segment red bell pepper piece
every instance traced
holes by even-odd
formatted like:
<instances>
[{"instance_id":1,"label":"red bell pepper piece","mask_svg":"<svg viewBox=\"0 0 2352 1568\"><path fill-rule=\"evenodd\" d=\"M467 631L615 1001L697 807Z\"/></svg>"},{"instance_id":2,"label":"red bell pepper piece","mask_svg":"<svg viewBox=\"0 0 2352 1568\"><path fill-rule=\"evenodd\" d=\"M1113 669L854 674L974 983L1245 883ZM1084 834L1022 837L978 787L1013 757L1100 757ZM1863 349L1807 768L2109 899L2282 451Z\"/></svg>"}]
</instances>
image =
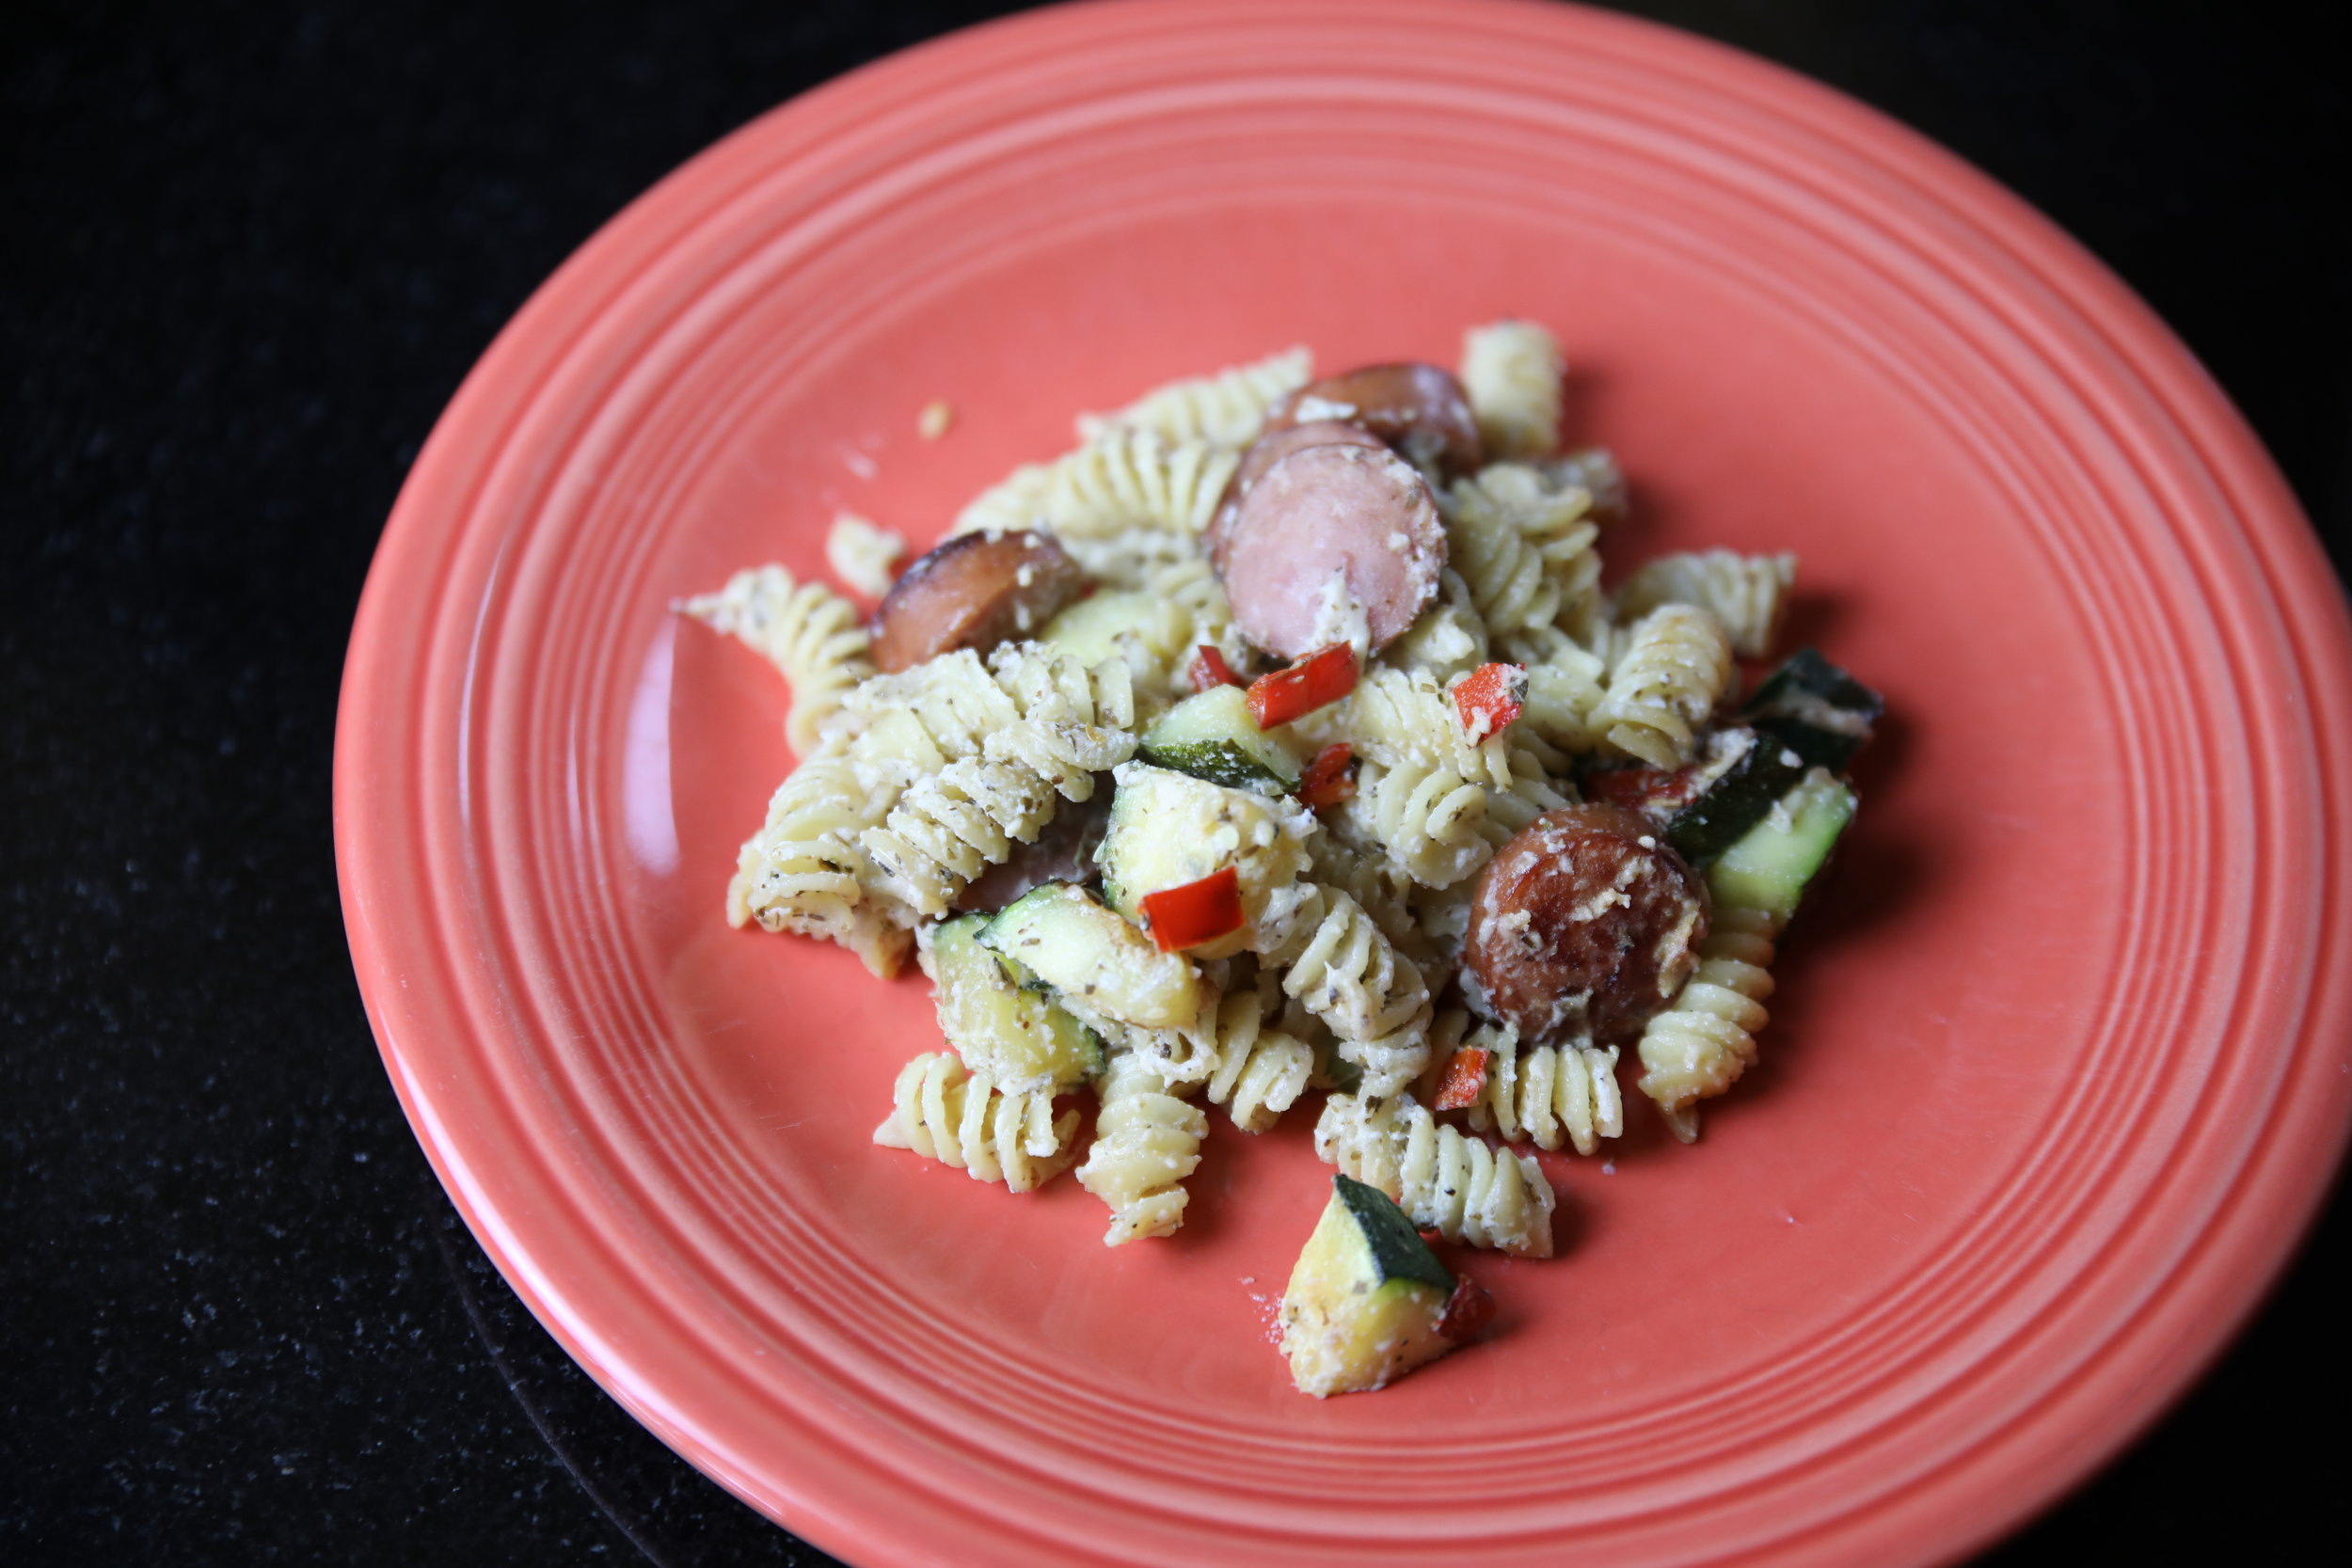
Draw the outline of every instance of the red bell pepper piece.
<instances>
[{"instance_id":1,"label":"red bell pepper piece","mask_svg":"<svg viewBox=\"0 0 2352 1568\"><path fill-rule=\"evenodd\" d=\"M1341 742L1327 747L1314 757L1304 771L1297 792L1299 799L1312 809L1319 809L1344 801L1356 793L1356 767L1351 744Z\"/></svg>"},{"instance_id":2,"label":"red bell pepper piece","mask_svg":"<svg viewBox=\"0 0 2352 1568\"><path fill-rule=\"evenodd\" d=\"M1231 668L1219 650L1212 644L1199 645L1186 669L1187 677L1197 694L1219 686L1238 686L1246 684Z\"/></svg>"},{"instance_id":3,"label":"red bell pepper piece","mask_svg":"<svg viewBox=\"0 0 2352 1568\"><path fill-rule=\"evenodd\" d=\"M1457 1275L1454 1291L1448 1301L1437 1327L1437 1333L1451 1343L1461 1344L1475 1337L1490 1323L1495 1314L1495 1304L1491 1295L1468 1275Z\"/></svg>"},{"instance_id":4,"label":"red bell pepper piece","mask_svg":"<svg viewBox=\"0 0 2352 1568\"><path fill-rule=\"evenodd\" d=\"M1479 1101L1485 1094L1489 1069L1490 1054L1486 1050L1471 1047L1456 1051L1446 1062L1434 1101L1434 1109L1440 1111L1466 1109Z\"/></svg>"},{"instance_id":5,"label":"red bell pepper piece","mask_svg":"<svg viewBox=\"0 0 2352 1568\"><path fill-rule=\"evenodd\" d=\"M1522 667L1504 663L1487 663L1454 685L1453 694L1465 734L1475 743L1502 733L1517 719L1523 707L1529 680Z\"/></svg>"},{"instance_id":6,"label":"red bell pepper piece","mask_svg":"<svg viewBox=\"0 0 2352 1568\"><path fill-rule=\"evenodd\" d=\"M1236 868L1229 865L1200 880L1144 895L1139 902L1156 945L1164 952L1172 952L1214 940L1239 928L1245 921Z\"/></svg>"},{"instance_id":7,"label":"red bell pepper piece","mask_svg":"<svg viewBox=\"0 0 2352 1568\"><path fill-rule=\"evenodd\" d=\"M1287 668L1258 679L1248 689L1247 700L1260 730L1272 729L1346 696L1358 683L1358 665L1353 648L1343 643L1326 648Z\"/></svg>"}]
</instances>

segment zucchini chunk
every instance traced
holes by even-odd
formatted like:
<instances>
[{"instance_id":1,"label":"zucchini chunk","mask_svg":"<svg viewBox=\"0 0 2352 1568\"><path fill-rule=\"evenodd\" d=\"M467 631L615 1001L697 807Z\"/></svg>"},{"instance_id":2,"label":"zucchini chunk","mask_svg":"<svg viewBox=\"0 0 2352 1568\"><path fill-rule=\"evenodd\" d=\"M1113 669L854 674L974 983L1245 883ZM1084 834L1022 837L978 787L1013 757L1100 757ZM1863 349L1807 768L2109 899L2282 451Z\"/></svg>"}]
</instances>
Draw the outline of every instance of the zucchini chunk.
<instances>
[{"instance_id":1,"label":"zucchini chunk","mask_svg":"<svg viewBox=\"0 0 2352 1568\"><path fill-rule=\"evenodd\" d=\"M992 918L977 936L980 945L997 956L1019 983L1057 992L1076 1012L1148 1028L1186 1028L1196 1022L1204 992L1196 969L1182 954L1162 953L1139 928L1073 883L1050 883L1036 888Z\"/></svg>"},{"instance_id":2,"label":"zucchini chunk","mask_svg":"<svg viewBox=\"0 0 2352 1568\"><path fill-rule=\"evenodd\" d=\"M1841 772L1870 734L1884 706L1883 698L1809 646L1795 653L1765 679L1742 706L1742 718L1768 740L1774 741L1802 759L1803 765Z\"/></svg>"},{"instance_id":3,"label":"zucchini chunk","mask_svg":"<svg viewBox=\"0 0 2352 1568\"><path fill-rule=\"evenodd\" d=\"M1332 1194L1293 1272L1281 1307L1281 1345L1297 1388L1320 1398L1336 1393L1375 1390L1454 1348L1454 1341L1440 1331L1456 1287L1454 1277L1434 1255L1397 1204L1378 1189L1342 1174L1334 1174Z\"/></svg>"},{"instance_id":4,"label":"zucchini chunk","mask_svg":"<svg viewBox=\"0 0 2352 1568\"><path fill-rule=\"evenodd\" d=\"M1858 800L1851 786L1817 767L1778 800L1767 816L1719 857L1707 873L1711 895L1718 905L1764 911L1784 922L1790 916L1854 815Z\"/></svg>"},{"instance_id":5,"label":"zucchini chunk","mask_svg":"<svg viewBox=\"0 0 2352 1568\"><path fill-rule=\"evenodd\" d=\"M1103 590L1066 607L1046 624L1038 640L1059 651L1070 653L1089 670L1121 654L1120 640L1147 623L1156 606L1152 595L1140 592Z\"/></svg>"},{"instance_id":6,"label":"zucchini chunk","mask_svg":"<svg viewBox=\"0 0 2352 1568\"><path fill-rule=\"evenodd\" d=\"M1045 995L1021 987L993 954L977 940L989 916L967 913L943 922L932 931L930 955L942 1033L972 1070L989 1072L1007 1092L1066 1089L1102 1069L1104 1051L1101 1040Z\"/></svg>"},{"instance_id":7,"label":"zucchini chunk","mask_svg":"<svg viewBox=\"0 0 2352 1568\"><path fill-rule=\"evenodd\" d=\"M1141 736L1136 754L1145 762L1229 787L1285 795L1297 787L1302 761L1287 738L1262 732L1249 710L1243 687L1219 686L1183 701L1160 717Z\"/></svg>"},{"instance_id":8,"label":"zucchini chunk","mask_svg":"<svg viewBox=\"0 0 2352 1568\"><path fill-rule=\"evenodd\" d=\"M1237 871L1246 924L1239 931L1190 950L1200 959L1229 957L1246 947L1275 892L1294 883L1306 868L1306 843L1314 827L1312 816L1294 801L1211 783L1191 774L1131 761L1117 768L1109 825L1095 858L1104 870L1105 902L1142 925L1141 899L1156 892L1184 886L1232 866Z\"/></svg>"}]
</instances>

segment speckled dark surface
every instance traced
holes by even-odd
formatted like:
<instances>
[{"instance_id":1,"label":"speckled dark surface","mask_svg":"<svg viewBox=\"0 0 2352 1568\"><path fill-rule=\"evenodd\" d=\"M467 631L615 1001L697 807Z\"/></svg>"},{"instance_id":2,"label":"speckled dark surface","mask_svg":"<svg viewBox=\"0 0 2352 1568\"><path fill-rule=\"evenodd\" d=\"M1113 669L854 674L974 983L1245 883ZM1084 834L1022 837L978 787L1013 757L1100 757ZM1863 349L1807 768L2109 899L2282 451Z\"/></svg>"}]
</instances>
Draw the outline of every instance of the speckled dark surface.
<instances>
[{"instance_id":1,"label":"speckled dark surface","mask_svg":"<svg viewBox=\"0 0 2352 1568\"><path fill-rule=\"evenodd\" d=\"M378 1065L342 946L330 847L329 760L340 661L370 551L406 466L465 370L539 279L627 199L708 141L799 89L993 8L681 4L113 6L15 3L0 9L0 1560L11 1563L821 1562L669 1454L570 1365L491 1271L426 1170ZM1819 74L1944 140L2054 214L2153 301L2239 401L2344 558L2352 492L2352 107L2314 7L1899 0L1692 0L1631 6ZM2098 1481L1988 1560L1998 1564L2352 1558L2337 1438L2305 1438L2302 1419L2352 1406L2344 1281L2352 1232L2340 1196L2267 1309L2177 1412Z\"/></svg>"}]
</instances>

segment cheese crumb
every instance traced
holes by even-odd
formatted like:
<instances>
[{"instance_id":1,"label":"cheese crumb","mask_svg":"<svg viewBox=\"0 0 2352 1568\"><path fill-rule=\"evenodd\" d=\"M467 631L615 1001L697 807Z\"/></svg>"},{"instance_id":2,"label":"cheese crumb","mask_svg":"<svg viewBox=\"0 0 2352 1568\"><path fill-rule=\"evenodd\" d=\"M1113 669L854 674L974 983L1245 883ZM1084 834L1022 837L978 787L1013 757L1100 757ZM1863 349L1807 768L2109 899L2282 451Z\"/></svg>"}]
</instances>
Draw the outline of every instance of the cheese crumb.
<instances>
[{"instance_id":1,"label":"cheese crumb","mask_svg":"<svg viewBox=\"0 0 2352 1568\"><path fill-rule=\"evenodd\" d=\"M916 427L919 436L925 440L936 440L945 435L953 423L954 414L950 404L940 399L925 404L917 415Z\"/></svg>"}]
</instances>

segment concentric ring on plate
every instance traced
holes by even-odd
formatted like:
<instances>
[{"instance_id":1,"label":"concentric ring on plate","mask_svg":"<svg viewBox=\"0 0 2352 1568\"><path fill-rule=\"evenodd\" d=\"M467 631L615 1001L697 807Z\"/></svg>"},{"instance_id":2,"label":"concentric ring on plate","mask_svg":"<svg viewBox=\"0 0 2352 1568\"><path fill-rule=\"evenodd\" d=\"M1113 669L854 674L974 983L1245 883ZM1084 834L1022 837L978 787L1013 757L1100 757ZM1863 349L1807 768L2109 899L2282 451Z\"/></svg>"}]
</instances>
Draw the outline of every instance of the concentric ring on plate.
<instances>
[{"instance_id":1,"label":"concentric ring on plate","mask_svg":"<svg viewBox=\"0 0 2352 1568\"><path fill-rule=\"evenodd\" d=\"M1563 7L1185 3L1056 10L958 36L844 79L734 135L629 209L547 284L470 377L410 477L372 576L345 683L337 827L354 958L403 1104L476 1235L571 1353L668 1441L756 1505L852 1561L1415 1561L1438 1547L1495 1560L1906 1561L1948 1556L2027 1513L2131 1435L2235 1326L2321 1192L2345 1128L2346 981L2318 968L2344 930L2344 617L2326 566L2261 451L2176 343L2096 263L1979 175L1822 88L1664 30ZM1250 1332L1321 1202L1297 1129L1212 1154L1213 1220L1177 1244L1103 1253L1094 1214L1046 1195L1009 1202L864 1148L898 1064L927 1042L922 999L873 988L847 957L723 927L718 901L734 848L786 765L776 693L666 609L746 560L813 564L836 504L927 536L1003 467L1065 445L1067 419L1167 378L1308 341L1327 363L1449 354L1460 324L1517 309L1559 329L1579 372L1571 412L1635 480L1643 550L1696 540L1801 549L1820 640L1883 681L1900 722L1839 891L1793 945L1758 1090L1688 1151L1634 1142L1610 1171L1551 1160L1578 1219L1559 1262L1484 1267L1510 1313L1501 1340L1378 1397L1309 1407ZM960 411L947 441L918 442L914 411L939 397Z\"/></svg>"}]
</instances>

